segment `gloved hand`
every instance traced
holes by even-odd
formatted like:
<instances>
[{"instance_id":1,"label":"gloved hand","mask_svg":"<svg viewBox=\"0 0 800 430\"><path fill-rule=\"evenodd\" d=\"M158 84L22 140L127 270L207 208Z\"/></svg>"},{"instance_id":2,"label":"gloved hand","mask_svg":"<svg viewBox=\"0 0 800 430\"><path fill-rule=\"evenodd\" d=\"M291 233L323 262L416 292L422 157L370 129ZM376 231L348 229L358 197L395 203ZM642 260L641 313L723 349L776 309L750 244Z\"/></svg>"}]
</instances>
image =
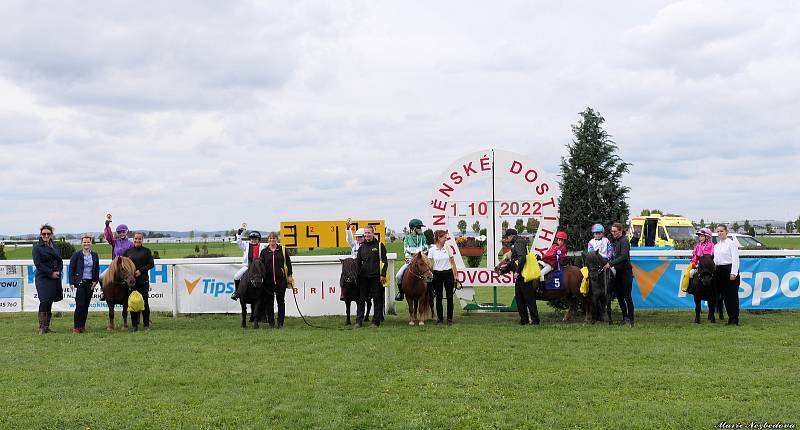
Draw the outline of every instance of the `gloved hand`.
<instances>
[{"instance_id":1,"label":"gloved hand","mask_svg":"<svg viewBox=\"0 0 800 430\"><path fill-rule=\"evenodd\" d=\"M689 273L690 278L691 277L694 277L697 272L697 269L691 269Z\"/></svg>"},{"instance_id":2,"label":"gloved hand","mask_svg":"<svg viewBox=\"0 0 800 430\"><path fill-rule=\"evenodd\" d=\"M110 224L111 222L112 221L107 219L105 222L105 226L108 227Z\"/></svg>"},{"instance_id":3,"label":"gloved hand","mask_svg":"<svg viewBox=\"0 0 800 430\"><path fill-rule=\"evenodd\" d=\"M239 228L237 232L238 235L241 235L242 234L244 230L243 228Z\"/></svg>"}]
</instances>

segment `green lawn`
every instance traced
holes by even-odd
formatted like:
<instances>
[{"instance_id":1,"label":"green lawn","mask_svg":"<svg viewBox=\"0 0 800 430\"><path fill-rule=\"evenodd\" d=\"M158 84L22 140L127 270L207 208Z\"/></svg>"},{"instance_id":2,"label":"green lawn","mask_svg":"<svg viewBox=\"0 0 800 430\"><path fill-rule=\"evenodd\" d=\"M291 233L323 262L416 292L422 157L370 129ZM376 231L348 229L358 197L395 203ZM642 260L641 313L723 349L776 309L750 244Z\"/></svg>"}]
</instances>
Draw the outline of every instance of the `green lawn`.
<instances>
[{"instance_id":1,"label":"green lawn","mask_svg":"<svg viewBox=\"0 0 800 430\"><path fill-rule=\"evenodd\" d=\"M775 248L784 249L800 249L800 237L773 237L759 236L755 238L767 246Z\"/></svg>"},{"instance_id":2,"label":"green lawn","mask_svg":"<svg viewBox=\"0 0 800 430\"><path fill-rule=\"evenodd\" d=\"M240 330L237 316L209 315L188 317L154 316L154 329L147 333L105 332L105 316L92 314L86 335L72 335L70 313L53 319L56 334L37 336L34 314L0 314L0 367L2 371L0 428L84 429L129 428L457 428L461 429L526 428L713 428L718 422L800 422L800 394L797 389L797 358L800 354L800 312L742 314L742 327L690 323L692 315L685 311L639 311L635 328L578 323L564 324L551 309L542 304L543 326L517 326L515 314L457 315L454 327L408 327L405 318L390 316L381 329L341 330L342 318L312 318L313 323L328 329L310 328L291 318L284 330Z\"/></svg>"}]
</instances>

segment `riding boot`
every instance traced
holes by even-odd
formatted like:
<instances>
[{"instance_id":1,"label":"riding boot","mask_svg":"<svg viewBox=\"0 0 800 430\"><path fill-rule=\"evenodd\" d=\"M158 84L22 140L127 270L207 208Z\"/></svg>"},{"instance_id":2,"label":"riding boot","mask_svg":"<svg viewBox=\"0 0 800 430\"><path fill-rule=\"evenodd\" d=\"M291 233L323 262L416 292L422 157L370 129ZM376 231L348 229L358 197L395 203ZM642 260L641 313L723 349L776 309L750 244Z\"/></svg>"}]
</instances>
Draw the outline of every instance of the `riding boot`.
<instances>
[{"instance_id":1,"label":"riding boot","mask_svg":"<svg viewBox=\"0 0 800 430\"><path fill-rule=\"evenodd\" d=\"M38 333L43 336L46 332L45 324L46 320L46 312L38 312L38 318L39 326Z\"/></svg>"},{"instance_id":2,"label":"riding boot","mask_svg":"<svg viewBox=\"0 0 800 430\"><path fill-rule=\"evenodd\" d=\"M46 312L46 317L45 332L48 333L55 333L55 331L51 330L50 327L51 320L52 316L52 312Z\"/></svg>"},{"instance_id":3,"label":"riding boot","mask_svg":"<svg viewBox=\"0 0 800 430\"><path fill-rule=\"evenodd\" d=\"M395 301L403 301L404 299L404 293L402 287L400 283L398 283L397 286L397 290L398 290L395 297Z\"/></svg>"}]
</instances>

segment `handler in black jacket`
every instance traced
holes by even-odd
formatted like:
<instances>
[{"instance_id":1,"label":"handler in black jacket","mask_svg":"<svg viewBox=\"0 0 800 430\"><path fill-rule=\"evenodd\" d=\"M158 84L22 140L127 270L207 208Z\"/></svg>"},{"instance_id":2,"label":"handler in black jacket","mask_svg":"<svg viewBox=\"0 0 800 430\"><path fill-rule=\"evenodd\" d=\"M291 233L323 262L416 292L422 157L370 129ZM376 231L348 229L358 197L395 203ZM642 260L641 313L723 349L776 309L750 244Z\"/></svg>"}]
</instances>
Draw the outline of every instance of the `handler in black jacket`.
<instances>
[{"instance_id":1,"label":"handler in black jacket","mask_svg":"<svg viewBox=\"0 0 800 430\"><path fill-rule=\"evenodd\" d=\"M540 322L536 300L536 292L533 286L533 281L525 282L521 273L526 263L527 251L527 240L523 237L518 235L516 229L508 228L504 235L507 242L511 247L511 254L509 266L516 276L515 287L515 298L520 318L519 324L523 325L530 324L539 326Z\"/></svg>"},{"instance_id":2,"label":"handler in black jacket","mask_svg":"<svg viewBox=\"0 0 800 430\"><path fill-rule=\"evenodd\" d=\"M632 327L634 324L634 307L632 299L632 284L633 276L632 267L630 259L630 244L625 235L625 231L624 226L620 223L614 223L611 228L613 248L613 252L611 260L605 266L606 269L613 267L616 273L613 282L623 317L622 325L628 325Z\"/></svg>"},{"instance_id":3,"label":"handler in black jacket","mask_svg":"<svg viewBox=\"0 0 800 430\"><path fill-rule=\"evenodd\" d=\"M385 246L374 237L374 227L369 225L364 228L364 241L360 246L356 258L356 262L358 269L358 275L359 299L357 305L356 327L361 327L363 323L366 301L371 295L374 304L372 325L378 327L383 320L384 300L384 287L388 264Z\"/></svg>"},{"instance_id":4,"label":"handler in black jacket","mask_svg":"<svg viewBox=\"0 0 800 430\"><path fill-rule=\"evenodd\" d=\"M277 233L271 232L268 236L268 244L261 252L259 257L265 268L264 274L263 285L266 291L266 298L262 306L266 308L266 312L267 318L270 328L276 328L273 302L277 299L278 309L277 329L283 328L285 316L285 295L286 289L294 283L291 259L288 253L284 253L282 246L277 244Z\"/></svg>"},{"instance_id":5,"label":"handler in black jacket","mask_svg":"<svg viewBox=\"0 0 800 430\"><path fill-rule=\"evenodd\" d=\"M143 234L138 232L134 236L134 246L125 252L124 256L131 258L136 268L134 275L135 279L135 284L134 289L140 293L144 300L144 310L142 313L144 330L150 330L150 324L149 291L150 288L149 279L149 270L154 267L154 260L151 251L147 248L143 246ZM129 330L133 332L138 331L139 316L140 312L131 312L132 327Z\"/></svg>"}]
</instances>

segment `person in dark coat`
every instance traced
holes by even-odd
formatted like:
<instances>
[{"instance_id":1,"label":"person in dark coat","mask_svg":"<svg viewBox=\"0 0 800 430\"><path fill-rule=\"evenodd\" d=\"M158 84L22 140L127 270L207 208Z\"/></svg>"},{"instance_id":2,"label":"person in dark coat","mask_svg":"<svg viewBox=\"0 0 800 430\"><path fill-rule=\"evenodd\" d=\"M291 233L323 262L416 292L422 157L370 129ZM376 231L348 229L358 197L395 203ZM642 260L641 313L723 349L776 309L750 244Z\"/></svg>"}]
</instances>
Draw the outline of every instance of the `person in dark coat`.
<instances>
[{"instance_id":1,"label":"person in dark coat","mask_svg":"<svg viewBox=\"0 0 800 430\"><path fill-rule=\"evenodd\" d=\"M356 262L358 269L358 279L357 283L360 291L357 309L356 328L363 325L366 303L369 297L373 298L374 308L372 326L379 327L383 320L384 298L384 286L386 282L387 264L386 247L375 238L373 226L369 225L364 228L364 241L360 246L356 258Z\"/></svg>"},{"instance_id":2,"label":"person in dark coat","mask_svg":"<svg viewBox=\"0 0 800 430\"><path fill-rule=\"evenodd\" d=\"M604 267L606 269L613 267L615 271L615 275L613 279L613 284L619 303L623 318L621 325L627 325L632 327L634 324L634 307L632 297L632 288L633 274L630 256L630 243L626 237L624 226L620 223L614 223L611 228L612 242L613 250L612 257Z\"/></svg>"},{"instance_id":3,"label":"person in dark coat","mask_svg":"<svg viewBox=\"0 0 800 430\"><path fill-rule=\"evenodd\" d=\"M129 257L133 262L136 268L134 275L135 281L134 289L142 295L144 302L144 308L143 312L131 312L131 317L132 325L129 330L132 332L138 331L138 325L141 314L143 320L144 330L150 330L150 324L149 291L150 290L149 277L149 270L154 267L154 260L151 251L147 248L143 246L143 234L139 232L134 234L133 246L124 252L124 256Z\"/></svg>"},{"instance_id":4,"label":"person in dark coat","mask_svg":"<svg viewBox=\"0 0 800 430\"><path fill-rule=\"evenodd\" d=\"M99 258L97 253L91 250L92 236L87 233L81 236L82 249L73 254L70 261L70 275L69 279L70 287L75 293L75 301L74 324L73 333L84 333L90 303L95 287L99 281Z\"/></svg>"},{"instance_id":5,"label":"person in dark coat","mask_svg":"<svg viewBox=\"0 0 800 430\"><path fill-rule=\"evenodd\" d=\"M266 299L262 305L265 309L268 323L271 328L276 328L276 324L273 303L277 301L278 312L277 323L278 330L284 326L285 312L285 293L287 288L294 284L291 260L289 254L284 252L282 246L277 243L278 237L277 233L271 232L268 236L268 244L261 252L259 257L265 267L263 285L266 290ZM262 316L264 311L260 311Z\"/></svg>"},{"instance_id":6,"label":"person in dark coat","mask_svg":"<svg viewBox=\"0 0 800 430\"><path fill-rule=\"evenodd\" d=\"M53 242L53 234L54 230L52 226L45 224L40 229L40 240L32 247L32 258L36 268L35 277L35 283L39 305L38 317L39 321L39 334L52 333L50 326L52 315L52 303L63 300L63 293L61 280L63 269L63 263L60 251Z\"/></svg>"},{"instance_id":7,"label":"person in dark coat","mask_svg":"<svg viewBox=\"0 0 800 430\"><path fill-rule=\"evenodd\" d=\"M510 228L505 231L504 238L511 248L511 253L509 267L516 275L515 288L515 298L520 318L519 324L524 325L528 324L535 325L539 325L540 323L536 301L536 291L533 285L533 281L525 282L521 273L526 263L527 249L527 239L519 235L515 229Z\"/></svg>"}]
</instances>

